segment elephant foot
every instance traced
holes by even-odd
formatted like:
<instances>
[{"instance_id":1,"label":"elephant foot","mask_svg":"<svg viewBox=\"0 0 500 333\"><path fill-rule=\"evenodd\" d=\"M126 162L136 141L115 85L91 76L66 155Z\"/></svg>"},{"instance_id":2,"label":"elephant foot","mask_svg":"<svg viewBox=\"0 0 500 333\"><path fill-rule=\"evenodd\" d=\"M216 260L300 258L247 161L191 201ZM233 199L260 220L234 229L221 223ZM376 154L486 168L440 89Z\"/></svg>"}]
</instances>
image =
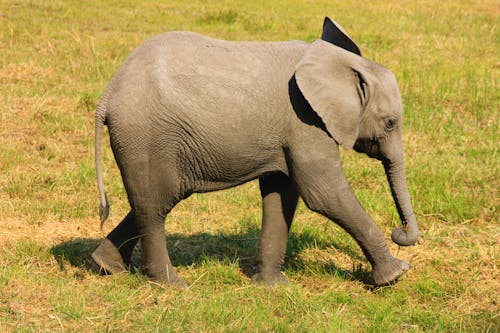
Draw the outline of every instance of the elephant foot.
<instances>
[{"instance_id":1,"label":"elephant foot","mask_svg":"<svg viewBox=\"0 0 500 333\"><path fill-rule=\"evenodd\" d=\"M98 267L98 271L105 274L117 274L126 271L127 264L125 264L119 251L109 239L105 238L101 245L93 252L91 256L93 260Z\"/></svg>"},{"instance_id":2,"label":"elephant foot","mask_svg":"<svg viewBox=\"0 0 500 333\"><path fill-rule=\"evenodd\" d=\"M251 281L254 284L264 285L271 286L285 285L288 284L288 280L284 275L283 273L279 271L280 272L274 273L265 273L261 272L257 273L252 276Z\"/></svg>"},{"instance_id":3,"label":"elephant foot","mask_svg":"<svg viewBox=\"0 0 500 333\"><path fill-rule=\"evenodd\" d=\"M374 266L371 274L372 284L377 287L386 285L390 284L394 282L404 273L409 270L410 266L408 262L406 261L395 258L392 258L388 261Z\"/></svg>"},{"instance_id":4,"label":"elephant foot","mask_svg":"<svg viewBox=\"0 0 500 333\"><path fill-rule=\"evenodd\" d=\"M152 283L165 287L173 287L182 289L186 289L190 286L181 278L179 276L173 267L166 272L156 273L156 274L147 269L143 269L143 273L147 276Z\"/></svg>"},{"instance_id":5,"label":"elephant foot","mask_svg":"<svg viewBox=\"0 0 500 333\"><path fill-rule=\"evenodd\" d=\"M166 278L159 278L149 277L149 280L153 283L159 285L163 287L172 287L182 289L187 289L189 286L184 280L177 276L173 277L174 276L170 276Z\"/></svg>"}]
</instances>

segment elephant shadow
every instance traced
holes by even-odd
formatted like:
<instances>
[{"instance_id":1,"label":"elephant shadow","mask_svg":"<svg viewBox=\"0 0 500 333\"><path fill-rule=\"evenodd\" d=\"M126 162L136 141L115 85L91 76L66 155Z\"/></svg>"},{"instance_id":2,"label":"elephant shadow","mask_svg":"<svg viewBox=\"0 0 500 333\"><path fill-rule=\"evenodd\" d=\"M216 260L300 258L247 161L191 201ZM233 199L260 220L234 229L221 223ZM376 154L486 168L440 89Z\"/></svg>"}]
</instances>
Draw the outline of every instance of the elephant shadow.
<instances>
[{"instance_id":1,"label":"elephant shadow","mask_svg":"<svg viewBox=\"0 0 500 333\"><path fill-rule=\"evenodd\" d=\"M260 233L259 228L249 228L243 233L227 233L221 232L216 234L206 233L189 234L173 233L168 235L167 246L174 266L201 266L207 259L225 262L237 262L243 274L250 278L256 271L257 244ZM356 261L366 263L366 259L350 247L333 242L318 241L311 233L303 232L298 234L292 232L289 237L287 252L284 269L296 272L308 270L314 265L314 270L335 276L343 280L352 281L361 281L368 284L369 278L369 271L362 265L353 266L352 270L345 269L330 261L326 262L316 261L309 259L304 259L298 254L309 249L317 249L322 250L331 248L347 254ZM51 253L55 258L62 271L67 263L74 267L97 274L101 273L91 257L91 253L101 244L102 239L86 238L80 238L63 242L51 248ZM140 245L134 250L131 261L131 271L140 271L141 252Z\"/></svg>"}]
</instances>

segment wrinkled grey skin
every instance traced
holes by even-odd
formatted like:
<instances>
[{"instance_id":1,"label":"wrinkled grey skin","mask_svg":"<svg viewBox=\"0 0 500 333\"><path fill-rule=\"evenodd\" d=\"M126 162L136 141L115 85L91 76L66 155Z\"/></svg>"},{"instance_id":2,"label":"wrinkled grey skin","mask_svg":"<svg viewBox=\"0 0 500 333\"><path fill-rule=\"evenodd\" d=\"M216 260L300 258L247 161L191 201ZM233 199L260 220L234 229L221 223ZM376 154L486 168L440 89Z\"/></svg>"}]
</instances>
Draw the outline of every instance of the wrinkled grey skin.
<instances>
[{"instance_id":1,"label":"wrinkled grey skin","mask_svg":"<svg viewBox=\"0 0 500 333\"><path fill-rule=\"evenodd\" d=\"M310 44L298 41L280 42L233 42L217 40L190 32L170 32L153 37L133 51L114 76L102 96L96 112L96 159L98 184L101 197L101 223L107 218L109 209L103 186L101 163L101 134L104 123L108 126L112 150L121 173L132 210L92 255L99 267L111 273L123 271L129 263L132 251L139 239L142 243L142 264L144 273L153 280L172 285L185 285L172 265L167 251L164 227L165 217L178 202L192 194L226 189L258 178L263 200L263 222L258 254L258 273L253 277L254 281L272 284L285 281L280 269L285 257L288 234L299 195L310 209L327 217L345 229L358 243L372 266L373 285L383 285L393 281L409 268L408 263L393 257L380 230L359 204L343 172L339 155L339 145L382 160L404 228L394 231L391 238L399 245L412 245L417 241L418 231L405 180L402 140L402 104L394 74L382 66L361 57L359 49L338 24L326 18L321 39Z\"/></svg>"}]
</instances>

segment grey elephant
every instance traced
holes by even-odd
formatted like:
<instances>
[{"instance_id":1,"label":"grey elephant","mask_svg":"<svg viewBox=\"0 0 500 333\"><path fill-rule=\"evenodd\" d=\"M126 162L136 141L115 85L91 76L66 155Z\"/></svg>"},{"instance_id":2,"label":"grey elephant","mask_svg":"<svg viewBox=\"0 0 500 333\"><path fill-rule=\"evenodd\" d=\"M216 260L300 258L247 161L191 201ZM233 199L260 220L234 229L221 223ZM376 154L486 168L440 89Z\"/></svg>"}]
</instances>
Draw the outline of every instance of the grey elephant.
<instances>
[{"instance_id":1,"label":"grey elephant","mask_svg":"<svg viewBox=\"0 0 500 333\"><path fill-rule=\"evenodd\" d=\"M258 271L251 280L272 284L286 281L281 271L286 251L288 234L299 196L303 199L308 208L325 216L339 225L355 239L372 266L371 278L373 285L384 285L394 281L409 268L409 264L392 256L382 233L355 197L342 169L339 148L354 149L382 162L403 227L397 228L392 234L392 240L399 245L413 245L418 239L418 229L406 184L402 139L402 103L394 75L384 67L362 57L359 48L337 23L325 17L321 39L309 43L298 41L276 42L233 42L214 39L192 32L168 32L151 38L132 52L113 77L102 95L96 111L95 138L97 180L100 196L101 224L108 218L109 206L103 187L101 142L103 125L107 125L112 149L123 180L131 208L130 212L95 251L92 257L101 269L109 273L123 272L129 264L132 251L140 238L142 248L142 270L151 279L165 284L185 286L172 264L167 250L164 222L169 211L179 202L192 194L227 189L258 178L262 197L263 215L257 262Z\"/></svg>"}]
</instances>

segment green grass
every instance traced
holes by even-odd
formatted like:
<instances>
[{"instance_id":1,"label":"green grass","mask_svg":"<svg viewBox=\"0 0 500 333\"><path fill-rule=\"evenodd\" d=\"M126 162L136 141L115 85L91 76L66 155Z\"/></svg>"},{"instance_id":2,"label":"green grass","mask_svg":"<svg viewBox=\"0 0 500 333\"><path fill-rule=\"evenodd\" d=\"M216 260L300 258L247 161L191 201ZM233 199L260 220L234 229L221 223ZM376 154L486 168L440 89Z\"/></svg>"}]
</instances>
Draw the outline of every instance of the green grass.
<instances>
[{"instance_id":1,"label":"green grass","mask_svg":"<svg viewBox=\"0 0 500 333\"><path fill-rule=\"evenodd\" d=\"M499 185L498 124L500 117L498 5L495 1L387 1L371 3L364 1L251 1L134 2L130 1L0 1L0 223L0 332L76 331L215 332L263 331L268 332L497 332L499 328L499 223ZM352 239L332 223L299 205L289 242L285 271L291 285L274 288L255 286L248 283L254 268L261 213L258 185L253 182L232 190L193 196L176 207L169 215L166 228L171 256L182 277L192 286L187 290L166 289L150 283L140 274L140 252L133 253L134 273L102 277L93 271L89 255L129 208L109 146L105 150L105 182L112 205L111 220L103 232L99 231L93 150L94 108L107 82L130 51L152 35L169 30L190 30L229 40L314 40L320 35L322 20L326 14L339 21L359 45L364 55L390 68L397 76L405 106L404 135L408 184L422 233L419 245L409 248L390 247L397 256L411 261L412 269L393 287L372 290L364 284L371 268ZM386 234L399 222L381 165L352 151L342 151L344 169L361 203Z\"/></svg>"}]
</instances>

